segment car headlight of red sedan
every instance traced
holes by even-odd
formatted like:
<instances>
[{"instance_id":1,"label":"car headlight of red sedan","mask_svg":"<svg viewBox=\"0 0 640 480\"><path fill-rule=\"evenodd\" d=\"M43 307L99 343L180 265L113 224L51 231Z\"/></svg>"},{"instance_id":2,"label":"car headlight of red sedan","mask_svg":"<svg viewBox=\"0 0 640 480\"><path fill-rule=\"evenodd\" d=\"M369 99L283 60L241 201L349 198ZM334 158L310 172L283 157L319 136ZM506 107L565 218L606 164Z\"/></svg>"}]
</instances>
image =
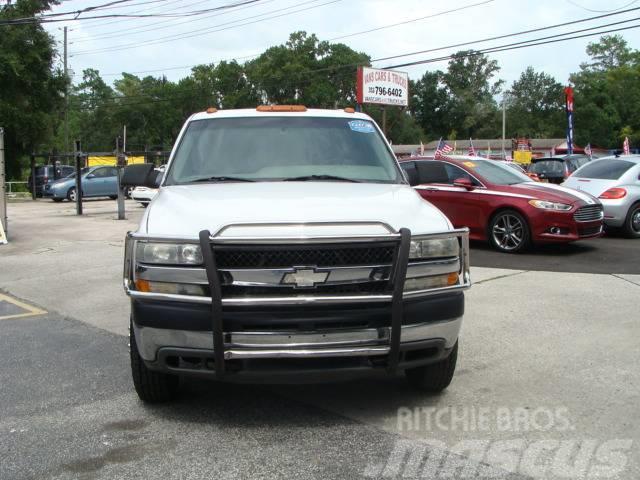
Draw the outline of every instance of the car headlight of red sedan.
<instances>
[{"instance_id":1,"label":"car headlight of red sedan","mask_svg":"<svg viewBox=\"0 0 640 480\"><path fill-rule=\"evenodd\" d=\"M565 211L571 210L572 205L566 204L547 201L541 200L530 200L528 203L534 207L537 208L546 210Z\"/></svg>"}]
</instances>

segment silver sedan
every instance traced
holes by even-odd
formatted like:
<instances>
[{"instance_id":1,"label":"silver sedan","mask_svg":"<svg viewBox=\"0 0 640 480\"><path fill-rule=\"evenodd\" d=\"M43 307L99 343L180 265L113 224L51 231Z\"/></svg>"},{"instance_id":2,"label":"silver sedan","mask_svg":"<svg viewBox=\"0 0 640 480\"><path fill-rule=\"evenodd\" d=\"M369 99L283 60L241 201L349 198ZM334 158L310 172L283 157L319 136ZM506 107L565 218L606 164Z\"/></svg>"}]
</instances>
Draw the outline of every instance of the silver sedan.
<instances>
[{"instance_id":1,"label":"silver sedan","mask_svg":"<svg viewBox=\"0 0 640 480\"><path fill-rule=\"evenodd\" d=\"M607 226L621 228L631 237L640 239L640 155L626 155L617 157L607 157L589 162L572 174L563 184L564 186L589 193L599 198L604 207L604 221Z\"/></svg>"}]
</instances>

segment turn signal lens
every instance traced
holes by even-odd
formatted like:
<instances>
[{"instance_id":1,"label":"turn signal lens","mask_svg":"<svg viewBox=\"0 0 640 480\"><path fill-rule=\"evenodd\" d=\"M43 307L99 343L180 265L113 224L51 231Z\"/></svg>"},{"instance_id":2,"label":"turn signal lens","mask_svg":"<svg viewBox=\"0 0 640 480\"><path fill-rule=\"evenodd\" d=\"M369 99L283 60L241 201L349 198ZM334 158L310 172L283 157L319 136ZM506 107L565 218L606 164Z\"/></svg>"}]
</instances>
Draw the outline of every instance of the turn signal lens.
<instances>
[{"instance_id":1,"label":"turn signal lens","mask_svg":"<svg viewBox=\"0 0 640 480\"><path fill-rule=\"evenodd\" d=\"M157 282L140 279L136 279L135 284L137 290L141 292L166 294L185 295L206 296L206 290L205 286L196 284L187 284L164 282Z\"/></svg>"},{"instance_id":2,"label":"turn signal lens","mask_svg":"<svg viewBox=\"0 0 640 480\"><path fill-rule=\"evenodd\" d=\"M626 196L627 192L624 188L614 188L616 187L608 189L599 196L600 199L620 199Z\"/></svg>"}]
</instances>

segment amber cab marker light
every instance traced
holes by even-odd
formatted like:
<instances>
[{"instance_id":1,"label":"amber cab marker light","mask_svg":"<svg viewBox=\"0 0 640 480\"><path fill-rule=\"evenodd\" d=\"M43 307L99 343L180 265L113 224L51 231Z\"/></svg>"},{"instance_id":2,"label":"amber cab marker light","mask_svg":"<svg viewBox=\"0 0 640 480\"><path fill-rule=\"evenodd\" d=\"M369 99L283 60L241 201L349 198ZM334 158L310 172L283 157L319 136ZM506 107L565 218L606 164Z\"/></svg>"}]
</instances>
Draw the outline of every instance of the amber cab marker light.
<instances>
[{"instance_id":1,"label":"amber cab marker light","mask_svg":"<svg viewBox=\"0 0 640 480\"><path fill-rule=\"evenodd\" d=\"M352 107L348 107L344 108L344 110L346 113L355 113L355 109Z\"/></svg>"},{"instance_id":2,"label":"amber cab marker light","mask_svg":"<svg viewBox=\"0 0 640 480\"><path fill-rule=\"evenodd\" d=\"M259 112L306 112L307 110L306 106L302 105L260 105L255 109Z\"/></svg>"},{"instance_id":3,"label":"amber cab marker light","mask_svg":"<svg viewBox=\"0 0 640 480\"><path fill-rule=\"evenodd\" d=\"M447 278L447 283L449 286L457 284L459 279L459 274L456 272L452 272L454 273L450 273Z\"/></svg>"},{"instance_id":4,"label":"amber cab marker light","mask_svg":"<svg viewBox=\"0 0 640 480\"><path fill-rule=\"evenodd\" d=\"M212 114L217 112L217 108L213 107L210 107L206 109L206 113L211 114Z\"/></svg>"}]
</instances>

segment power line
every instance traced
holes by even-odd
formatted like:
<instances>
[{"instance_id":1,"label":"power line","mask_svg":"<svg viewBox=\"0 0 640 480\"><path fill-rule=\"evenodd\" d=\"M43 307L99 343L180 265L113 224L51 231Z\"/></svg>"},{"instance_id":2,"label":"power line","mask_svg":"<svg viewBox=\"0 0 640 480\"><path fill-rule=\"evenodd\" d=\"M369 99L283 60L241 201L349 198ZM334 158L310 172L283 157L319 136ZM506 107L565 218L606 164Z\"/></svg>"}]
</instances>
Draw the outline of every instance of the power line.
<instances>
[{"instance_id":1,"label":"power line","mask_svg":"<svg viewBox=\"0 0 640 480\"><path fill-rule=\"evenodd\" d=\"M468 57L491 53L506 51L535 46L561 42L569 40L594 36L621 31L632 29L640 27L640 24L630 26L590 33L552 40L542 41L535 43L530 43L542 39L537 39L494 47L490 47L482 50L476 50L459 55L459 57ZM383 67L387 69L404 67L436 62L453 59L455 54L451 55L401 64L392 65ZM557 35L550 37L541 37L546 38L558 37ZM567 35L575 32L570 32L562 35ZM639 20L640 18L632 19L633 20ZM593 28L603 28L601 26ZM618 23L625 23L623 22L615 22Z\"/></svg>"},{"instance_id":2,"label":"power line","mask_svg":"<svg viewBox=\"0 0 640 480\"><path fill-rule=\"evenodd\" d=\"M187 23L193 25L194 20L190 19L183 21L174 21L173 19L169 19L145 25L137 29L126 29L116 30L106 34L88 38L76 40L74 43L80 43L111 38L120 37L122 32L126 32L127 37L150 31L157 31L157 28L146 28L162 24L171 23L170 28ZM249 5L240 8L210 15L204 15L196 20L199 21L209 18L225 15L254 7L254 5ZM271 3L277 0L261 0L261 4ZM304 3L298 3L298 6L319 1L320 0L312 0ZM229 23L239 22L246 19L239 19ZM265 15L273 12L266 12L259 15ZM188 33L192 33L199 30L192 30ZM247 17L251 19L255 17ZM210 26L207 29L214 27ZM276 10L279 11L284 9Z\"/></svg>"},{"instance_id":3,"label":"power line","mask_svg":"<svg viewBox=\"0 0 640 480\"><path fill-rule=\"evenodd\" d=\"M591 21L640 10L640 7L636 7L627 10L590 17L532 29L465 42L435 48L379 58L372 60L372 62L377 62L438 51L455 48L502 39L568 26ZM171 70L175 70L191 68L201 64L168 67L160 69L139 71L129 73L150 73ZM259 56L261 54L255 54L231 59L219 60L217 61L227 61L240 60ZM114 76L121 75L122 72L118 73L106 73L102 76ZM370 30L363 30L365 31L348 34L349 37L358 34L367 32ZM392 24L377 28L391 27L397 24ZM332 41L339 37L327 40ZM595 29L601 27L591 27ZM471 8L470 4L467 8ZM442 14L445 12L438 12Z\"/></svg>"},{"instance_id":4,"label":"power line","mask_svg":"<svg viewBox=\"0 0 640 480\"><path fill-rule=\"evenodd\" d=\"M48 18L51 16L56 16L59 14L51 14L48 16L30 17L26 17L17 19L13 19L0 22L0 26L5 25L17 25L37 23L41 23L64 22L106 18L146 18L165 17L177 18L197 16L205 13L232 8L243 5L258 2L262 0L244 0L235 4L230 4L212 8L173 14L168 13L162 14L111 14L86 17L82 17L66 18L62 19L58 18ZM123 1L130 1L128 0L120 0Z\"/></svg>"},{"instance_id":5,"label":"power line","mask_svg":"<svg viewBox=\"0 0 640 480\"><path fill-rule=\"evenodd\" d=\"M134 48L139 48L140 46L161 44L171 42L180 39L196 37L208 33L212 33L257 23L266 20L274 19L336 3L343 0L331 0L320 4L311 6L288 12L286 11L296 7L288 7L270 12L256 15L242 19L194 31L199 33L194 32L170 35L156 39L111 47L107 47L100 49L80 51L73 54L74 57L84 55L126 50ZM227 26L223 28L218 27L235 23L241 21L266 15L284 10L284 13L243 23ZM320 0L309 0L298 5L306 5Z\"/></svg>"}]
</instances>

